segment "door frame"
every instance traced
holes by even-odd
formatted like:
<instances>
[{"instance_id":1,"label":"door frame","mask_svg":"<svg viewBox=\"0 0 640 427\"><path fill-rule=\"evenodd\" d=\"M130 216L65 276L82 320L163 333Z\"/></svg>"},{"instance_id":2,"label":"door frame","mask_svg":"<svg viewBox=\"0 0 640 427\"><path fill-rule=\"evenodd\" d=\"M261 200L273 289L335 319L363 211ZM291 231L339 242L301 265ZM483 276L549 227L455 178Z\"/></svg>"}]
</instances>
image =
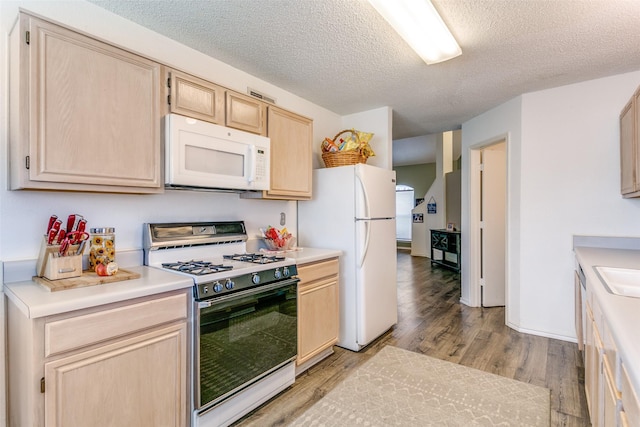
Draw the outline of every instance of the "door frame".
<instances>
[{"instance_id":1,"label":"door frame","mask_svg":"<svg viewBox=\"0 0 640 427\"><path fill-rule=\"evenodd\" d=\"M472 306L481 307L481 295L482 291L480 283L481 265L480 209L481 193L480 166L481 151L493 145L505 142L506 160L506 195L505 238L505 320L509 319L509 306L510 276L509 272L510 260L510 233L509 222L511 209L510 190L511 173L510 160L510 142L509 133L504 133L469 147L469 228L468 232L469 256L469 301Z\"/></svg>"}]
</instances>

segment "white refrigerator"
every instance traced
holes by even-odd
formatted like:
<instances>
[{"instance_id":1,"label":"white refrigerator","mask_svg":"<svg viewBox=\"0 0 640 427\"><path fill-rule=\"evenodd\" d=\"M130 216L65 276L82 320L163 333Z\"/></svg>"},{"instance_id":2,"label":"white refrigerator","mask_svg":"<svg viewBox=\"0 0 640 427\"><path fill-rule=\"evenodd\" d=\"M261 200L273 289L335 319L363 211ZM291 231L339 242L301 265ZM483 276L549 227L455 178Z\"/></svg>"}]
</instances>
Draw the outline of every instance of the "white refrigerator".
<instances>
[{"instance_id":1,"label":"white refrigerator","mask_svg":"<svg viewBox=\"0 0 640 427\"><path fill-rule=\"evenodd\" d=\"M313 200L298 202L298 245L302 247L341 249L339 280L340 298L340 325L338 345L357 352L397 323L396 235L395 212L395 171L362 164L357 165L318 169L313 171Z\"/></svg>"}]
</instances>

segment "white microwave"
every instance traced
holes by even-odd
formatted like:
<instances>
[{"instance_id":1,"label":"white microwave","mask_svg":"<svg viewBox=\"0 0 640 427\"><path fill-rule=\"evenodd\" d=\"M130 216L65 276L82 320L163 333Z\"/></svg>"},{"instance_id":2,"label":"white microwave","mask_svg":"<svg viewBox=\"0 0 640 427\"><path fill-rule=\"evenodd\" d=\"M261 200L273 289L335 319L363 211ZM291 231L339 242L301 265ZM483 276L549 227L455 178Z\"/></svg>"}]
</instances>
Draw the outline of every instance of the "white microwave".
<instances>
[{"instance_id":1,"label":"white microwave","mask_svg":"<svg viewBox=\"0 0 640 427\"><path fill-rule=\"evenodd\" d=\"M266 137L175 114L170 114L165 117L165 185L170 188L192 188L238 190L269 190L270 180L270 140Z\"/></svg>"}]
</instances>

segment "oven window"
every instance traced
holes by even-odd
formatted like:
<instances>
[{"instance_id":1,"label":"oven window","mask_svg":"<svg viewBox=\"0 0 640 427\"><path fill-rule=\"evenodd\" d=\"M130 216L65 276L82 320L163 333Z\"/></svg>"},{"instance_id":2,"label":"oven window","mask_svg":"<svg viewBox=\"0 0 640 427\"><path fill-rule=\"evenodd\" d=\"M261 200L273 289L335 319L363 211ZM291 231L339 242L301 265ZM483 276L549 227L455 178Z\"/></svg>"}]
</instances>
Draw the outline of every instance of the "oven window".
<instances>
[{"instance_id":1,"label":"oven window","mask_svg":"<svg viewBox=\"0 0 640 427\"><path fill-rule=\"evenodd\" d=\"M290 284L279 288L214 304L200 311L199 342L200 363L199 370L200 394L199 407L221 400L242 386L259 378L274 368L296 356L297 352L297 313L296 284Z\"/></svg>"}]
</instances>

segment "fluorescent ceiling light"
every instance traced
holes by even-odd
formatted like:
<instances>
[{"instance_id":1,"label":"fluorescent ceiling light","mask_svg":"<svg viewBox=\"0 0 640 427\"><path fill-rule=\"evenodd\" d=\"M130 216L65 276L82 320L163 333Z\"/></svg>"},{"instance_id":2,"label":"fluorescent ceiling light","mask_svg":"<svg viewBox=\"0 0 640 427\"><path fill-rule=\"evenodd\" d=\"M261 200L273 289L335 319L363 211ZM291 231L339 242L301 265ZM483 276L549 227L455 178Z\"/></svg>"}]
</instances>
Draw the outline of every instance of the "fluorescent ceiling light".
<instances>
[{"instance_id":1,"label":"fluorescent ceiling light","mask_svg":"<svg viewBox=\"0 0 640 427\"><path fill-rule=\"evenodd\" d=\"M416 52L427 64L433 64L445 61L460 55L462 51L431 2L427 0L368 0L371 4L389 23L398 33Z\"/></svg>"}]
</instances>

